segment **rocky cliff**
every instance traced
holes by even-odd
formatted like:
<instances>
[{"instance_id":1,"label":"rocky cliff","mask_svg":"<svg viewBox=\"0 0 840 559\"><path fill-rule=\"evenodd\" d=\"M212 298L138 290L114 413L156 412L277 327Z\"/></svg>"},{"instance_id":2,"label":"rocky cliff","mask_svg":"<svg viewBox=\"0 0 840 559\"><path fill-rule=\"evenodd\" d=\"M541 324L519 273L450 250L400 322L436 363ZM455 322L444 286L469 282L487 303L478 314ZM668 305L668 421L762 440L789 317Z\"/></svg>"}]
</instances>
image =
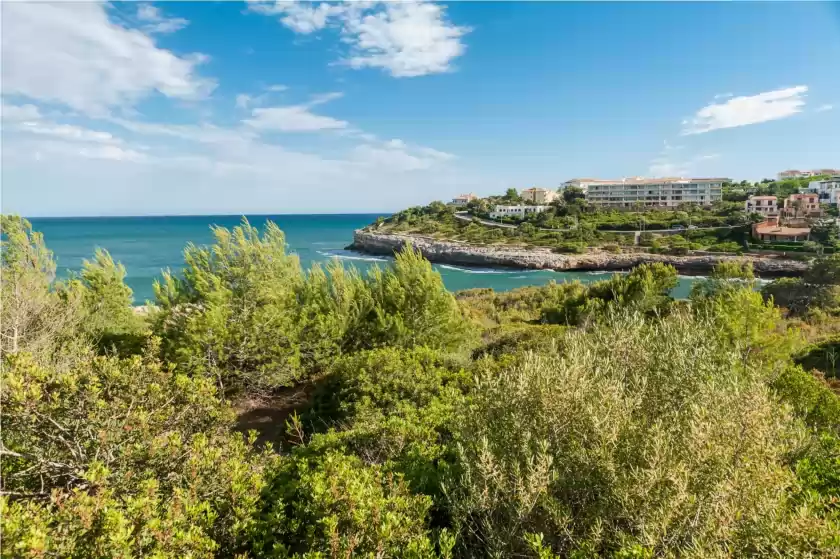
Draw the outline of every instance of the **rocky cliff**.
<instances>
[{"instance_id":1,"label":"rocky cliff","mask_svg":"<svg viewBox=\"0 0 840 559\"><path fill-rule=\"evenodd\" d=\"M756 273L766 276L781 275L799 275L807 269L807 262L779 257L734 256L715 254L697 254L682 256L642 253L625 253L615 254L603 251L595 251L584 254L557 254L546 248L533 248L502 246L473 245L457 241L443 241L421 236L379 233L357 229L354 234L354 242L346 248L372 254L390 255L407 244L414 246L428 259L433 262L482 267L506 267L532 269L573 270L589 271L596 270L625 270L644 263L660 262L672 265L680 271L701 273L711 270L714 265L725 260L747 259L752 262Z\"/></svg>"}]
</instances>

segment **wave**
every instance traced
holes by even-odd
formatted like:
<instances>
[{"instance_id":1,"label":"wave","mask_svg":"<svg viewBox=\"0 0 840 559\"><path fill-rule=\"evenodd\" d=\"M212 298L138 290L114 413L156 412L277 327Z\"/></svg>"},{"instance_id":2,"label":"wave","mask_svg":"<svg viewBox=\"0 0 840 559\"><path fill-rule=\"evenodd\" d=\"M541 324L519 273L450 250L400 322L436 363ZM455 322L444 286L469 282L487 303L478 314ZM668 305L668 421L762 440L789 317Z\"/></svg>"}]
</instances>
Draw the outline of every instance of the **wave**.
<instances>
[{"instance_id":1,"label":"wave","mask_svg":"<svg viewBox=\"0 0 840 559\"><path fill-rule=\"evenodd\" d=\"M370 262L386 262L390 260L389 258L377 256L356 254L349 254L345 252L342 253L326 251L316 251L316 253L329 258L337 258L343 260L365 261Z\"/></svg>"},{"instance_id":2,"label":"wave","mask_svg":"<svg viewBox=\"0 0 840 559\"><path fill-rule=\"evenodd\" d=\"M543 272L552 272L552 270L529 270L507 269L485 268L473 268L444 264L436 264L437 267L449 270L457 271L472 274L517 274Z\"/></svg>"}]
</instances>

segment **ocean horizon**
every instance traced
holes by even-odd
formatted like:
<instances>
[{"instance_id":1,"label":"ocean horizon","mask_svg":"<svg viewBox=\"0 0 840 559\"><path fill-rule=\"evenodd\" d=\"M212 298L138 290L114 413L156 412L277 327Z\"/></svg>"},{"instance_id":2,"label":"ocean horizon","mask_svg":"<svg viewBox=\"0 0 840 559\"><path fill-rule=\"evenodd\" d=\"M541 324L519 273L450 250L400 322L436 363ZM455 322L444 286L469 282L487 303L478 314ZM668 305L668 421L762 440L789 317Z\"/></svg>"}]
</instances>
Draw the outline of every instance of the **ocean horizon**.
<instances>
[{"instance_id":1,"label":"ocean horizon","mask_svg":"<svg viewBox=\"0 0 840 559\"><path fill-rule=\"evenodd\" d=\"M153 300L153 283L167 269L178 272L183 268L183 251L188 242L200 245L213 244L212 225L231 228L241 223L242 214L219 215L35 217L29 218L34 229L43 233L47 246L55 254L58 277L66 277L80 269L84 259L91 259L97 247L105 249L126 268L126 283L133 290L135 305ZM391 258L344 250L353 241L353 232L389 213L349 214L245 214L251 224L261 228L270 219L284 231L289 252L296 254L306 270L315 262L325 263L337 259L364 272L376 265L387 265ZM551 281L561 282L579 280L586 283L610 277L613 273L591 272L557 272L549 270L521 270L505 268L478 268L445 264L433 264L450 291L474 288L490 288L501 291L532 285L543 285ZM675 297L686 297L696 277L681 276L678 287L674 291Z\"/></svg>"}]
</instances>

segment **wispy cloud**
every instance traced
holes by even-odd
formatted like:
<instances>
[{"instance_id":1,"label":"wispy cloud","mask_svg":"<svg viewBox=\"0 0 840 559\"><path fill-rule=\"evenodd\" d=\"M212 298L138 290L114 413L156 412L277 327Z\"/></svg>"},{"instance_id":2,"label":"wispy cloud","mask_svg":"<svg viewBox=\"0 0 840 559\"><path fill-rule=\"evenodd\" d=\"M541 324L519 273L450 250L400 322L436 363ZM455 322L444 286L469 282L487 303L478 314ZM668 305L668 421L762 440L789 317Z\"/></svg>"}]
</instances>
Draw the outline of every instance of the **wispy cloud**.
<instances>
[{"instance_id":1,"label":"wispy cloud","mask_svg":"<svg viewBox=\"0 0 840 559\"><path fill-rule=\"evenodd\" d=\"M187 26L190 22L183 18L168 18L163 15L160 9L151 4L145 3L139 3L137 9L137 19L144 23L141 28L148 33L155 33L166 34L175 32Z\"/></svg>"},{"instance_id":2,"label":"wispy cloud","mask_svg":"<svg viewBox=\"0 0 840 559\"><path fill-rule=\"evenodd\" d=\"M823 104L815 109L815 112L823 112L832 110L834 108L833 105L829 104Z\"/></svg>"},{"instance_id":3,"label":"wispy cloud","mask_svg":"<svg viewBox=\"0 0 840 559\"><path fill-rule=\"evenodd\" d=\"M682 153L685 149L681 146L674 146L665 140L663 149L658 156L651 161L648 172L651 176L658 177L686 177L695 174L702 167L701 163L719 158L719 154L707 154L692 156L688 156Z\"/></svg>"},{"instance_id":4,"label":"wispy cloud","mask_svg":"<svg viewBox=\"0 0 840 559\"><path fill-rule=\"evenodd\" d=\"M808 92L808 87L804 85L765 92L750 96L733 97L722 103L713 103L701 109L691 118L683 122L682 135L700 134L720 129L737 127L786 118L801 112L805 104L804 95Z\"/></svg>"}]
</instances>

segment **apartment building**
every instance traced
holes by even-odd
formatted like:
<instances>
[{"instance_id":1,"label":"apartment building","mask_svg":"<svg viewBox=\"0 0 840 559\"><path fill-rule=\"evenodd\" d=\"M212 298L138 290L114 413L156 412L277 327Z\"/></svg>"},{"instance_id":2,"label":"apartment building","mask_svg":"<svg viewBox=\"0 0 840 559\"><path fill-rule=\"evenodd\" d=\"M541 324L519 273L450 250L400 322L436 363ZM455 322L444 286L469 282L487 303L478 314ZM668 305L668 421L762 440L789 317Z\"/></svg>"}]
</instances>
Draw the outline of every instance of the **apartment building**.
<instances>
[{"instance_id":1,"label":"apartment building","mask_svg":"<svg viewBox=\"0 0 840 559\"><path fill-rule=\"evenodd\" d=\"M709 205L722 199L722 186L724 182L732 182L727 178L652 178L634 177L615 180L583 179L573 179L564 183L564 187L574 186L583 190L587 201L593 204L606 207L633 207L637 205L649 206L674 207L685 203L703 205Z\"/></svg>"},{"instance_id":2,"label":"apartment building","mask_svg":"<svg viewBox=\"0 0 840 559\"><path fill-rule=\"evenodd\" d=\"M745 211L748 213L757 213L766 217L778 215L779 212L777 196L750 196L745 203Z\"/></svg>"},{"instance_id":3,"label":"apartment building","mask_svg":"<svg viewBox=\"0 0 840 559\"><path fill-rule=\"evenodd\" d=\"M819 181L812 181L810 182L807 190L818 195L820 202L836 205L838 204L838 197L840 197L840 175L837 175L825 180Z\"/></svg>"},{"instance_id":4,"label":"apartment building","mask_svg":"<svg viewBox=\"0 0 840 559\"><path fill-rule=\"evenodd\" d=\"M525 218L528 214L539 213L549 210L550 206L540 205L496 205L490 215L491 218L496 219L507 217L516 217L521 219Z\"/></svg>"},{"instance_id":5,"label":"apartment building","mask_svg":"<svg viewBox=\"0 0 840 559\"><path fill-rule=\"evenodd\" d=\"M451 205L460 207L464 206L471 201L478 199L478 196L472 193L467 194L462 194L458 196L453 198L451 202Z\"/></svg>"},{"instance_id":6,"label":"apartment building","mask_svg":"<svg viewBox=\"0 0 840 559\"><path fill-rule=\"evenodd\" d=\"M533 187L521 191L520 196L523 200L531 202L535 204L547 204L555 200L558 195L556 191L544 188Z\"/></svg>"}]
</instances>

